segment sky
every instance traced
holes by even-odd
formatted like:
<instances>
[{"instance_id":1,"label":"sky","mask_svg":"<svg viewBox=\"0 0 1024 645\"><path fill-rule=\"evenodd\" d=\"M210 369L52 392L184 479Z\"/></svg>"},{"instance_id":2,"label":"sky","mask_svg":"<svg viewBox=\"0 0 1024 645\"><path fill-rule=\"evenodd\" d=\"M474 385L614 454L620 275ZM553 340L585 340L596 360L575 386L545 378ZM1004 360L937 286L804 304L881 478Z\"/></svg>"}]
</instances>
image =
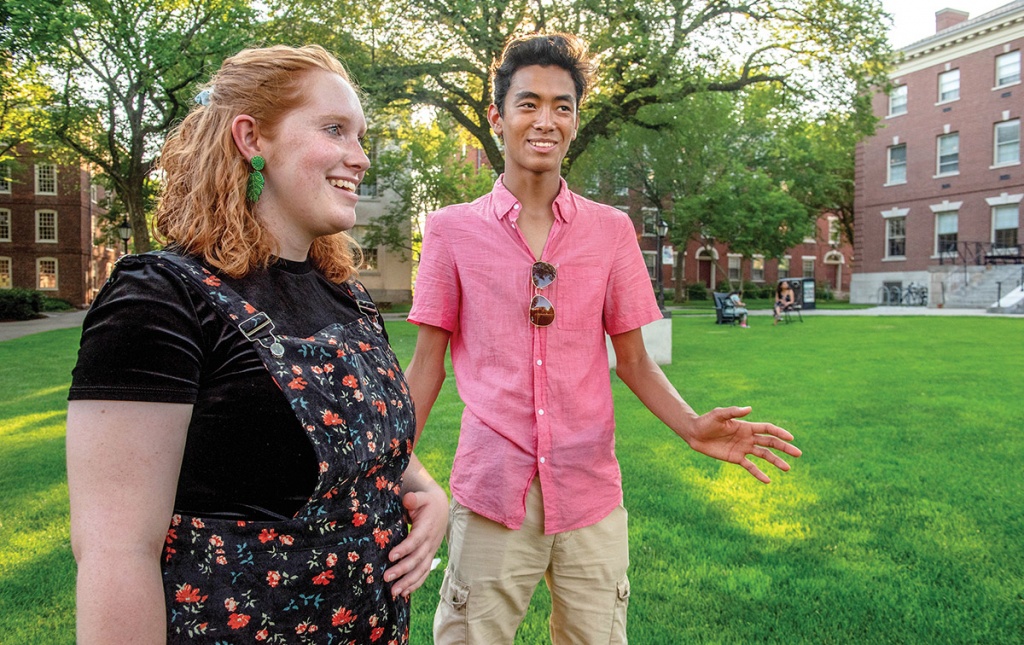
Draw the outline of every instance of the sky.
<instances>
[{"instance_id":1,"label":"sky","mask_svg":"<svg viewBox=\"0 0 1024 645\"><path fill-rule=\"evenodd\" d=\"M971 19L1009 3L1012 0L882 0L883 7L893 18L893 28L889 35L893 48L899 48L935 34L935 12L945 8L955 9L969 12Z\"/></svg>"}]
</instances>

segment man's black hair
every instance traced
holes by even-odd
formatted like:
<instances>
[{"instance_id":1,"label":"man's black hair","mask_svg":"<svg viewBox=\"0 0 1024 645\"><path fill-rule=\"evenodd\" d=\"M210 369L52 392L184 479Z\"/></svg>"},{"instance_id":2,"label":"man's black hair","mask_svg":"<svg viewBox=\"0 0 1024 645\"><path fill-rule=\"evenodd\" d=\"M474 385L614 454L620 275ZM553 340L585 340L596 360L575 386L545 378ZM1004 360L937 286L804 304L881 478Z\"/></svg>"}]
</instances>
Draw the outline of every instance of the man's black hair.
<instances>
[{"instance_id":1,"label":"man's black hair","mask_svg":"<svg viewBox=\"0 0 1024 645\"><path fill-rule=\"evenodd\" d=\"M513 75L521 68L534 65L547 67L554 66L564 69L569 73L575 86L577 110L589 90L591 83L591 63L585 42L570 34L554 33L552 34L535 34L514 39L506 45L500 59L496 60L492 66L493 99L500 115L504 116L504 103Z\"/></svg>"}]
</instances>

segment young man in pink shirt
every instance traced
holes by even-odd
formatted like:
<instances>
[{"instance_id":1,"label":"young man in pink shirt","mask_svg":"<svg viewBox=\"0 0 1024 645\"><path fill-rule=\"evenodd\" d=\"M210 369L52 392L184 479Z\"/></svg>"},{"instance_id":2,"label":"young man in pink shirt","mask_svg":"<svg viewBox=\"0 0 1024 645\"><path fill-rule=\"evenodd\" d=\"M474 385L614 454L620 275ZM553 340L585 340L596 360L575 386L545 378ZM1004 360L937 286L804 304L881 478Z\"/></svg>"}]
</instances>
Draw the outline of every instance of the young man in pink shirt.
<instances>
[{"instance_id":1,"label":"young man in pink shirt","mask_svg":"<svg viewBox=\"0 0 1024 645\"><path fill-rule=\"evenodd\" d=\"M494 98L487 117L505 147L506 170L490 193L473 202L443 208L428 218L410 321L419 325L417 347L406 371L421 431L445 377L445 354L449 344L456 381L465 409L450 482L452 497L448 531L449 558L434 624L435 643L510 644L542 576L552 596L551 635L554 643L625 643L625 611L629 595L627 526L618 464L614 452L614 417L604 333L611 335L619 377L657 417L700 453L741 465L765 484L770 480L747 456L752 454L785 471L790 467L769 448L799 457L790 433L771 424L740 421L750 408L719 408L698 417L645 351L640 327L661 317L631 221L624 213L570 192L560 174L561 163L579 127L579 106L589 86L589 62L584 45L571 35L528 36L511 42L493 68Z\"/></svg>"}]
</instances>

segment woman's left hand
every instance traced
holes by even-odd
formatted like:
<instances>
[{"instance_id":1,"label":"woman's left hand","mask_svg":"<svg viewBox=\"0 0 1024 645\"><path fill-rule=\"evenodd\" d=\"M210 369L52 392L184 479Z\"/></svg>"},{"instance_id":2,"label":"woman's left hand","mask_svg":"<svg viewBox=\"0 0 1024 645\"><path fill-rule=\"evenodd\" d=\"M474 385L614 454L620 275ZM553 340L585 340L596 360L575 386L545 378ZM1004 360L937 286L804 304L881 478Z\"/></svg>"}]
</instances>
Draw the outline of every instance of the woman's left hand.
<instances>
[{"instance_id":1,"label":"woman's left hand","mask_svg":"<svg viewBox=\"0 0 1024 645\"><path fill-rule=\"evenodd\" d=\"M389 557L392 563L385 574L385 580L392 583L392 596L404 595L407 599L411 593L422 585L431 570L431 564L445 534L448 516L448 499L443 489L431 481L433 485L424 490L408 492L403 495L402 502L409 516L411 527L408 536L392 550Z\"/></svg>"}]
</instances>

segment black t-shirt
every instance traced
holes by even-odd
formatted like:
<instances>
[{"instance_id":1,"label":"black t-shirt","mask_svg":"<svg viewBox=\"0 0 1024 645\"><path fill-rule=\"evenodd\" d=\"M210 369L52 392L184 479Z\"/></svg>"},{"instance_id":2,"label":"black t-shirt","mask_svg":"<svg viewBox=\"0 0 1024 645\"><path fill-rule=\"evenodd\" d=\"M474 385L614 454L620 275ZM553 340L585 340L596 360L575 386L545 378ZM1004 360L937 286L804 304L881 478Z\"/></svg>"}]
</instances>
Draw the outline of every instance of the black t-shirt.
<instances>
[{"instance_id":1,"label":"black t-shirt","mask_svg":"<svg viewBox=\"0 0 1024 645\"><path fill-rule=\"evenodd\" d=\"M125 257L86 315L69 400L116 400L194 404L175 501L175 511L196 515L258 519L294 516L316 486L318 466L314 451L286 399L261 362L250 341L224 319L192 284L147 257ZM256 271L240 280L218 276L245 300L269 315L275 324L275 333L307 338L333 323L349 323L361 315L352 296L318 272L311 263L279 260L265 270Z\"/></svg>"}]
</instances>

